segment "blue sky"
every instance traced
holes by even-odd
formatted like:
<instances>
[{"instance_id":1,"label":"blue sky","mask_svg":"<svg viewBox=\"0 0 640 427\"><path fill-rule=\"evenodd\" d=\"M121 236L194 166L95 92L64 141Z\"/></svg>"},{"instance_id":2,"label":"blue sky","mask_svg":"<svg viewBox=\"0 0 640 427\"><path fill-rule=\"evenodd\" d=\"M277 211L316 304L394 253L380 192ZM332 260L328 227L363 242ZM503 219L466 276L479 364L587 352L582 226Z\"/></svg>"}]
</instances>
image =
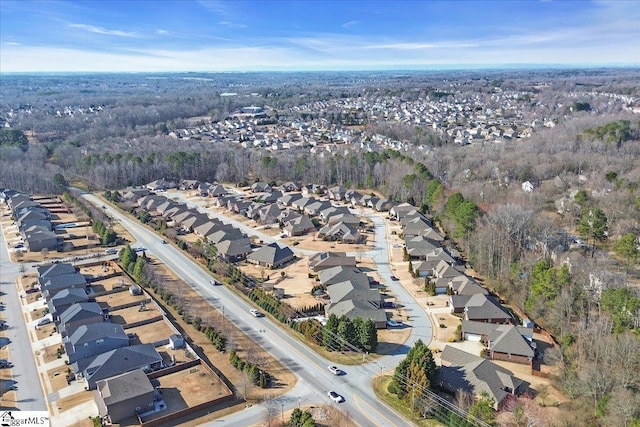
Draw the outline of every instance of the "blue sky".
<instances>
[{"instance_id":1,"label":"blue sky","mask_svg":"<svg viewBox=\"0 0 640 427\"><path fill-rule=\"evenodd\" d=\"M553 64L573 66L640 65L640 0L583 1L579 0L483 1L479 0L419 1L358 1L182 0L126 0L62 1L0 0L0 72L139 71L161 72L170 71L346 70L423 69L526 64L532 65Z\"/></svg>"}]
</instances>

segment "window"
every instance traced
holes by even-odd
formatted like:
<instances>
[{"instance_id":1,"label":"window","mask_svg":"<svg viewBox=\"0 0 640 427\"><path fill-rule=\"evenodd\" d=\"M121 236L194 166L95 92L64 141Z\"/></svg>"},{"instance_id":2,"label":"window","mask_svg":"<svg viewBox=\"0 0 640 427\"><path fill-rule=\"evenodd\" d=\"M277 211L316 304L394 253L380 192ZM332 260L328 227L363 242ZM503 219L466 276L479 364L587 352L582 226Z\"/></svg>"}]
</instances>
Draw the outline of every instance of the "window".
<instances>
[{"instance_id":1,"label":"window","mask_svg":"<svg viewBox=\"0 0 640 427\"><path fill-rule=\"evenodd\" d=\"M98 339L97 341L96 339L96 344L98 344L99 345L104 343L104 339Z\"/></svg>"}]
</instances>

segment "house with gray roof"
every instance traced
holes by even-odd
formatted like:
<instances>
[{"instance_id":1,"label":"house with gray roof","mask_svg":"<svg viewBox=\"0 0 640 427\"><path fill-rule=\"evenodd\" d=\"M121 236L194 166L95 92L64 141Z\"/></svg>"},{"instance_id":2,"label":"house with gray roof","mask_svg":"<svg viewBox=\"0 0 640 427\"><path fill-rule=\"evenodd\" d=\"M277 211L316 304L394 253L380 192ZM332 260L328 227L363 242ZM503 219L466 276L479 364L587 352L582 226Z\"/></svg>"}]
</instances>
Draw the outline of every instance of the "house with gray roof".
<instances>
[{"instance_id":1,"label":"house with gray roof","mask_svg":"<svg viewBox=\"0 0 640 427\"><path fill-rule=\"evenodd\" d=\"M278 190L272 190L272 191L258 195L254 200L257 202L262 203L271 204L276 202L279 198L283 196L283 192Z\"/></svg>"},{"instance_id":2,"label":"house with gray roof","mask_svg":"<svg viewBox=\"0 0 640 427\"><path fill-rule=\"evenodd\" d=\"M502 409L506 398L511 395L518 396L528 389L529 383L517 377L510 371L497 365L490 361L451 346L447 344L441 354L441 361L442 365L439 371L437 384L443 390L453 395L459 390L467 391L477 398L485 391L495 401L494 410Z\"/></svg>"},{"instance_id":3,"label":"house with gray roof","mask_svg":"<svg viewBox=\"0 0 640 427\"><path fill-rule=\"evenodd\" d=\"M290 192L299 191L300 189L299 185L295 183L290 181L291 182L286 182L282 184L278 187L281 191L286 192Z\"/></svg>"},{"instance_id":4,"label":"house with gray roof","mask_svg":"<svg viewBox=\"0 0 640 427\"><path fill-rule=\"evenodd\" d=\"M32 225L27 227L20 232L24 240L26 249L32 252L38 252L44 249L49 250L57 250L59 240L57 235L48 227L39 225Z\"/></svg>"},{"instance_id":5,"label":"house with gray roof","mask_svg":"<svg viewBox=\"0 0 640 427\"><path fill-rule=\"evenodd\" d=\"M387 317L386 312L367 301L363 301L355 299L349 299L338 302L338 303L325 306L325 314L328 318L331 314L335 314L339 318L344 315L351 320L358 318L365 320L373 320L377 328L386 328Z\"/></svg>"},{"instance_id":6,"label":"house with gray roof","mask_svg":"<svg viewBox=\"0 0 640 427\"><path fill-rule=\"evenodd\" d=\"M332 285L327 288L327 293L330 298L330 304L336 304L339 302L351 299L363 301L367 301L377 308L382 308L382 298L380 292L376 289L370 289L368 282L365 286L361 281L343 281Z\"/></svg>"},{"instance_id":7,"label":"house with gray roof","mask_svg":"<svg viewBox=\"0 0 640 427\"><path fill-rule=\"evenodd\" d=\"M473 295L449 295L449 302L452 313L462 313L465 319L493 323L501 323L505 324L512 323L513 317L502 306L499 302L496 297L484 294L475 294Z\"/></svg>"},{"instance_id":8,"label":"house with gray roof","mask_svg":"<svg viewBox=\"0 0 640 427\"><path fill-rule=\"evenodd\" d=\"M347 190L344 186L339 185L339 186L330 187L327 191L327 196L332 200L340 201L345 200L345 198Z\"/></svg>"},{"instance_id":9,"label":"house with gray roof","mask_svg":"<svg viewBox=\"0 0 640 427\"><path fill-rule=\"evenodd\" d=\"M291 206L301 212L303 212L307 206L311 204L316 202L318 200L314 198L316 197L302 197L291 202Z\"/></svg>"},{"instance_id":10,"label":"house with gray roof","mask_svg":"<svg viewBox=\"0 0 640 427\"><path fill-rule=\"evenodd\" d=\"M67 274L72 274L77 272L76 267L69 263L56 263L37 267L37 271L40 278L51 277L56 275Z\"/></svg>"},{"instance_id":11,"label":"house with gray roof","mask_svg":"<svg viewBox=\"0 0 640 427\"><path fill-rule=\"evenodd\" d=\"M131 417L153 410L155 405L154 387L143 370L139 369L112 377L98 381L94 393L94 398L100 417L108 419L110 423L117 424Z\"/></svg>"},{"instance_id":12,"label":"house with gray roof","mask_svg":"<svg viewBox=\"0 0 640 427\"><path fill-rule=\"evenodd\" d=\"M72 305L59 315L58 331L63 335L67 335L67 332L80 326L92 323L99 323L105 321L105 316L103 311L99 304L95 302L81 302Z\"/></svg>"},{"instance_id":13,"label":"house with gray roof","mask_svg":"<svg viewBox=\"0 0 640 427\"><path fill-rule=\"evenodd\" d=\"M281 213L281 210L277 204L273 203L262 207L258 210L258 216L260 224L275 224L279 222L278 219Z\"/></svg>"},{"instance_id":14,"label":"house with gray roof","mask_svg":"<svg viewBox=\"0 0 640 427\"><path fill-rule=\"evenodd\" d=\"M311 216L319 215L322 211L333 206L331 204L329 201L321 200L316 200L304 206L304 213Z\"/></svg>"},{"instance_id":15,"label":"house with gray roof","mask_svg":"<svg viewBox=\"0 0 640 427\"><path fill-rule=\"evenodd\" d=\"M303 196L299 193L290 193L282 196L278 198L277 203L281 208L290 207L292 206L293 202L302 198Z\"/></svg>"},{"instance_id":16,"label":"house with gray roof","mask_svg":"<svg viewBox=\"0 0 640 427\"><path fill-rule=\"evenodd\" d=\"M302 214L299 216L289 220L285 221L284 225L283 230L287 235L292 236L300 236L310 232L316 232L316 227L308 216Z\"/></svg>"},{"instance_id":17,"label":"house with gray roof","mask_svg":"<svg viewBox=\"0 0 640 427\"><path fill-rule=\"evenodd\" d=\"M363 288L369 287L369 281L368 276L356 267L349 267L341 265L321 270L318 273L318 277L322 285L326 288L336 283L339 283L345 281L356 282L360 282L358 285Z\"/></svg>"},{"instance_id":18,"label":"house with gray roof","mask_svg":"<svg viewBox=\"0 0 640 427\"><path fill-rule=\"evenodd\" d=\"M238 228L230 228L228 229L220 229L212 233L206 235L206 237L209 242L213 244L216 244L222 241L229 240L234 240L241 239L245 237L244 233Z\"/></svg>"},{"instance_id":19,"label":"house with gray roof","mask_svg":"<svg viewBox=\"0 0 640 427\"><path fill-rule=\"evenodd\" d=\"M465 295L484 294L488 295L488 291L474 280L467 276L460 276L452 278L449 282L449 288L451 289L451 293L455 295Z\"/></svg>"},{"instance_id":20,"label":"house with gray roof","mask_svg":"<svg viewBox=\"0 0 640 427\"><path fill-rule=\"evenodd\" d=\"M98 381L107 379L123 373L129 372L140 369L144 371L152 371L160 368L164 365L162 358L152 344L142 344L118 348L101 354L87 361L88 363L81 370L82 377L86 380L88 389L95 389Z\"/></svg>"},{"instance_id":21,"label":"house with gray roof","mask_svg":"<svg viewBox=\"0 0 640 427\"><path fill-rule=\"evenodd\" d=\"M249 254L246 258L248 262L270 268L277 268L289 262L295 258L293 251L287 246L281 247L276 241L260 248Z\"/></svg>"},{"instance_id":22,"label":"house with gray roof","mask_svg":"<svg viewBox=\"0 0 640 427\"><path fill-rule=\"evenodd\" d=\"M219 184L215 184L208 188L207 193L209 197L216 197L228 194L228 191L223 185Z\"/></svg>"},{"instance_id":23,"label":"house with gray roof","mask_svg":"<svg viewBox=\"0 0 640 427\"><path fill-rule=\"evenodd\" d=\"M41 284L41 290L44 296L47 301L60 290L71 288L78 288L85 289L87 285L86 277L79 273L74 273L70 274L65 274L41 278L38 279Z\"/></svg>"},{"instance_id":24,"label":"house with gray roof","mask_svg":"<svg viewBox=\"0 0 640 427\"><path fill-rule=\"evenodd\" d=\"M346 256L346 253L330 252L321 252L311 256L309 259L309 266L312 271L319 271L334 267L342 266L347 267L356 267L356 258L351 256Z\"/></svg>"},{"instance_id":25,"label":"house with gray roof","mask_svg":"<svg viewBox=\"0 0 640 427\"><path fill-rule=\"evenodd\" d=\"M357 227L341 222L323 227L318 231L318 236L324 240L337 241L341 241L347 243L358 243L363 240L363 236L357 231Z\"/></svg>"},{"instance_id":26,"label":"house with gray roof","mask_svg":"<svg viewBox=\"0 0 640 427\"><path fill-rule=\"evenodd\" d=\"M48 299L47 305L54 321L54 322L59 320L59 315L72 305L76 303L88 301L88 296L84 288L69 288L58 291Z\"/></svg>"},{"instance_id":27,"label":"house with gray roof","mask_svg":"<svg viewBox=\"0 0 640 427\"><path fill-rule=\"evenodd\" d=\"M250 239L245 237L233 240L224 240L215 244L219 256L228 261L233 262L243 260L252 252Z\"/></svg>"},{"instance_id":28,"label":"house with gray roof","mask_svg":"<svg viewBox=\"0 0 640 427\"><path fill-rule=\"evenodd\" d=\"M272 188L268 183L264 182L255 182L251 187L251 192L254 193L262 193L269 192L273 189Z\"/></svg>"},{"instance_id":29,"label":"house with gray roof","mask_svg":"<svg viewBox=\"0 0 640 427\"><path fill-rule=\"evenodd\" d=\"M205 223L196 226L193 230L196 235L203 238L210 234L220 230L221 229L225 229L223 227L227 226L226 230L234 227L233 226L224 224L223 222L216 218L217 219L210 219Z\"/></svg>"},{"instance_id":30,"label":"house with gray roof","mask_svg":"<svg viewBox=\"0 0 640 427\"><path fill-rule=\"evenodd\" d=\"M72 364L81 359L89 357L93 357L105 352L129 345L129 339L122 326L118 324L102 322L82 325L75 328L69 329L67 335L62 340L69 363Z\"/></svg>"}]
</instances>

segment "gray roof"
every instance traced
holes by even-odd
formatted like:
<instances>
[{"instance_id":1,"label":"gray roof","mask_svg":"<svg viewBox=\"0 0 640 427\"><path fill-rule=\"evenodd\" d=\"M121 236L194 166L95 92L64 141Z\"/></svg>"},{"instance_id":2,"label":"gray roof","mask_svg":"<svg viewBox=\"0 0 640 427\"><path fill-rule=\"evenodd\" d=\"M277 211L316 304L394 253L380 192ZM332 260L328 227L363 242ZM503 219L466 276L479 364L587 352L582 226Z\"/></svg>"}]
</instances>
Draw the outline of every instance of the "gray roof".
<instances>
[{"instance_id":1,"label":"gray roof","mask_svg":"<svg viewBox=\"0 0 640 427\"><path fill-rule=\"evenodd\" d=\"M357 281L359 280L368 285L369 282L367 276L361 270L356 267L350 267L341 265L325 269L317 273L322 285L326 286L345 281Z\"/></svg>"},{"instance_id":2,"label":"gray roof","mask_svg":"<svg viewBox=\"0 0 640 427\"><path fill-rule=\"evenodd\" d=\"M343 315L352 320L356 318L361 318L365 320L373 320L377 323L384 323L387 319L386 313L383 309L379 309L369 302L349 299L327 306L326 313L327 316L334 314L339 318Z\"/></svg>"},{"instance_id":3,"label":"gray roof","mask_svg":"<svg viewBox=\"0 0 640 427\"><path fill-rule=\"evenodd\" d=\"M51 294L55 293L59 290L67 288L78 287L84 287L87 283L85 277L81 274L75 272L71 274L64 274L48 277L40 278L39 281L43 289Z\"/></svg>"},{"instance_id":4,"label":"gray roof","mask_svg":"<svg viewBox=\"0 0 640 427\"><path fill-rule=\"evenodd\" d=\"M81 325L68 331L68 341L75 346L105 338L120 339L128 341L128 337L121 325L110 323L102 322L100 323L94 323L85 325Z\"/></svg>"},{"instance_id":5,"label":"gray roof","mask_svg":"<svg viewBox=\"0 0 640 427\"><path fill-rule=\"evenodd\" d=\"M162 358L152 344L141 344L116 349L101 354L95 357L84 369L84 377L89 381L94 382L128 372L141 368L162 362Z\"/></svg>"},{"instance_id":6,"label":"gray roof","mask_svg":"<svg viewBox=\"0 0 640 427\"><path fill-rule=\"evenodd\" d=\"M245 255L251 253L251 246L249 238L242 238L234 240L225 240L220 242L216 244L216 248L221 255L230 256L234 256Z\"/></svg>"},{"instance_id":7,"label":"gray roof","mask_svg":"<svg viewBox=\"0 0 640 427\"><path fill-rule=\"evenodd\" d=\"M288 246L282 247L275 242L273 242L256 250L247 256L247 259L261 263L264 263L272 265L277 265L293 257L293 251Z\"/></svg>"},{"instance_id":8,"label":"gray roof","mask_svg":"<svg viewBox=\"0 0 640 427\"><path fill-rule=\"evenodd\" d=\"M40 277L50 277L63 274L69 274L76 273L76 268L72 264L68 263L57 263L59 264L54 264L42 266L37 267L37 272Z\"/></svg>"},{"instance_id":9,"label":"gray roof","mask_svg":"<svg viewBox=\"0 0 640 427\"><path fill-rule=\"evenodd\" d=\"M468 320L483 319L509 320L513 318L502 306L495 297L483 294L474 294L469 299L465 305L466 316Z\"/></svg>"},{"instance_id":10,"label":"gray roof","mask_svg":"<svg viewBox=\"0 0 640 427\"><path fill-rule=\"evenodd\" d=\"M108 406L135 398L149 393L153 393L154 388L150 381L142 369L136 370L112 377L98 382L97 387L104 403Z\"/></svg>"},{"instance_id":11,"label":"gray roof","mask_svg":"<svg viewBox=\"0 0 640 427\"><path fill-rule=\"evenodd\" d=\"M327 293L331 300L331 304L335 304L339 302L351 299L363 301L368 301L373 302L379 305L381 301L381 296L379 291L375 289L371 289L367 283L365 287L361 281L344 281L332 285L327 288Z\"/></svg>"},{"instance_id":12,"label":"gray roof","mask_svg":"<svg viewBox=\"0 0 640 427\"><path fill-rule=\"evenodd\" d=\"M535 352L530 343L521 333L517 327L513 325L501 325L501 327L489 334L489 347L491 351L508 354L523 356L530 358L534 358Z\"/></svg>"},{"instance_id":13,"label":"gray roof","mask_svg":"<svg viewBox=\"0 0 640 427\"><path fill-rule=\"evenodd\" d=\"M311 269L315 271L319 271L338 266L355 267L356 265L356 257L348 256L344 253L323 252L317 254L310 258L309 263Z\"/></svg>"},{"instance_id":14,"label":"gray roof","mask_svg":"<svg viewBox=\"0 0 640 427\"><path fill-rule=\"evenodd\" d=\"M495 409L512 391L516 392L522 390L529 384L514 376L512 372L495 364L490 361L463 351L451 346L447 345L441 354L442 366L439 373L439 383L446 389L452 391L462 389L470 392L477 396L485 390L495 401Z\"/></svg>"},{"instance_id":15,"label":"gray roof","mask_svg":"<svg viewBox=\"0 0 640 427\"><path fill-rule=\"evenodd\" d=\"M87 301L88 296L84 288L68 288L61 290L57 291L49 300L48 304L51 312L57 312L56 307L67 306L71 304L80 302Z\"/></svg>"},{"instance_id":16,"label":"gray roof","mask_svg":"<svg viewBox=\"0 0 640 427\"><path fill-rule=\"evenodd\" d=\"M60 314L60 320L61 326L69 322L79 320L92 318L98 316L103 316L103 311L99 304L95 302L80 302L72 305Z\"/></svg>"},{"instance_id":17,"label":"gray roof","mask_svg":"<svg viewBox=\"0 0 640 427\"><path fill-rule=\"evenodd\" d=\"M226 240L236 240L244 238L244 235L240 229L234 228L228 229L222 229L210 234L207 234L206 237L210 242L216 244L222 242Z\"/></svg>"}]
</instances>

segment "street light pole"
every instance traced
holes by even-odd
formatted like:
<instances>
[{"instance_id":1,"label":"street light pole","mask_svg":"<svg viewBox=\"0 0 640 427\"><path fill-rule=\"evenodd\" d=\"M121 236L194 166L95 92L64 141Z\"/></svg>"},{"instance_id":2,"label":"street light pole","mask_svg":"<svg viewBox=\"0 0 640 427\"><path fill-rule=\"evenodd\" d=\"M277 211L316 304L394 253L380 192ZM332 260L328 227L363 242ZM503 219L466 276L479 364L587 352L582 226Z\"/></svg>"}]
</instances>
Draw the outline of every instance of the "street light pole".
<instances>
[{"instance_id":1,"label":"street light pole","mask_svg":"<svg viewBox=\"0 0 640 427\"><path fill-rule=\"evenodd\" d=\"M283 410L284 404L285 403L281 402L281 416L283 424L284 422L284 415Z\"/></svg>"}]
</instances>

